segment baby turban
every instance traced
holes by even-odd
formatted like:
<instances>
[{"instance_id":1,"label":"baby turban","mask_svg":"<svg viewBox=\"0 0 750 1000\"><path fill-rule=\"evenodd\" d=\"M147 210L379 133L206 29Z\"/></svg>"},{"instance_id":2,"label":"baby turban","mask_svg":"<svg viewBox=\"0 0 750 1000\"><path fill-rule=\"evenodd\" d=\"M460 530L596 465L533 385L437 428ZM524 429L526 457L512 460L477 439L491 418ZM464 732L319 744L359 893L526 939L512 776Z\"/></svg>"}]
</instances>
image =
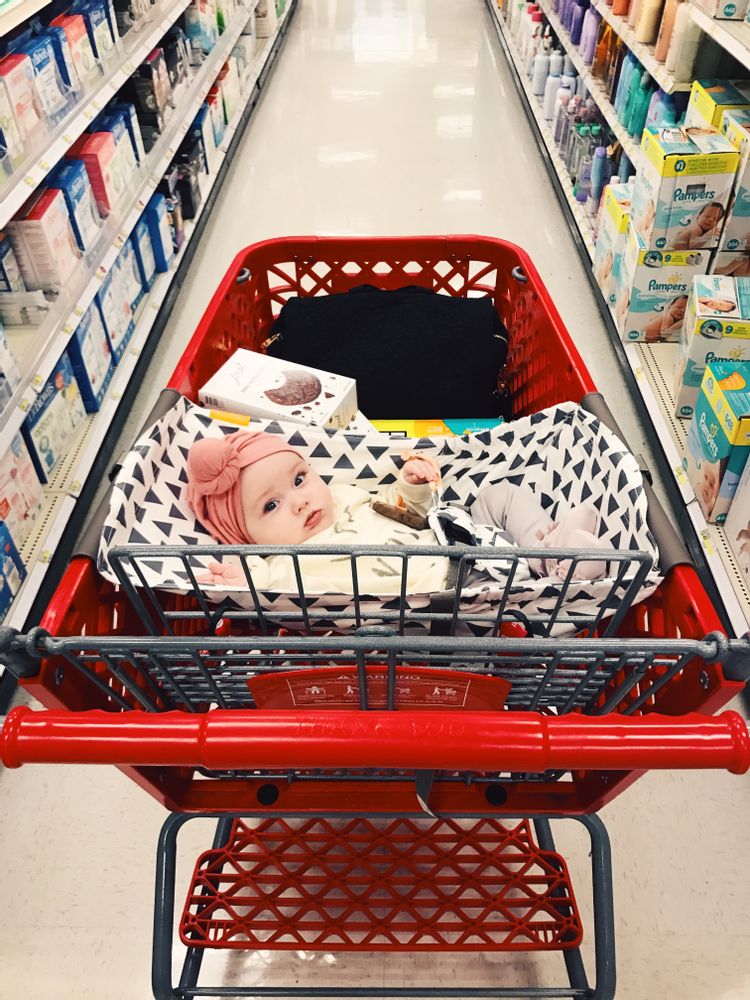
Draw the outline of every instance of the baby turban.
<instances>
[{"instance_id":1,"label":"baby turban","mask_svg":"<svg viewBox=\"0 0 750 1000\"><path fill-rule=\"evenodd\" d=\"M222 438L205 438L194 443L188 452L187 467L188 483L187 502L199 521L216 540L224 544L252 544L253 540L248 534L243 509L240 483L241 471L265 458L281 452L299 453L281 438L262 432L237 431Z\"/></svg>"}]
</instances>

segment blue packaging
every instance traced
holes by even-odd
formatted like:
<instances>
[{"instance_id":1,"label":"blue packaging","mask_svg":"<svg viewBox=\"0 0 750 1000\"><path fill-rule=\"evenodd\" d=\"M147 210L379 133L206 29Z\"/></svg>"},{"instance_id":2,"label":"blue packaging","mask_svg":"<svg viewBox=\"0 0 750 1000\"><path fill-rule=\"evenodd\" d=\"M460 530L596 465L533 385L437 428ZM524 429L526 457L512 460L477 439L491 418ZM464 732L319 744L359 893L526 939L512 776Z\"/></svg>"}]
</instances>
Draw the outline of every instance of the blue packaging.
<instances>
[{"instance_id":1,"label":"blue packaging","mask_svg":"<svg viewBox=\"0 0 750 1000\"><path fill-rule=\"evenodd\" d=\"M7 237L3 236L0 240L0 292L25 292L26 288L11 242Z\"/></svg>"},{"instance_id":2,"label":"blue packaging","mask_svg":"<svg viewBox=\"0 0 750 1000\"><path fill-rule=\"evenodd\" d=\"M141 274L132 241L128 239L123 246L117 260L123 292L130 305L131 312L134 316L144 294L143 284L141 278Z\"/></svg>"},{"instance_id":3,"label":"blue packaging","mask_svg":"<svg viewBox=\"0 0 750 1000\"><path fill-rule=\"evenodd\" d=\"M85 165L82 161L70 159L62 161L49 177L48 186L62 191L75 237L80 250L85 253L93 246L100 234L102 222Z\"/></svg>"},{"instance_id":4,"label":"blue packaging","mask_svg":"<svg viewBox=\"0 0 750 1000\"><path fill-rule=\"evenodd\" d=\"M116 263L105 278L100 289L95 298L108 338L113 364L117 365L122 357L134 330L134 325L131 306L128 300L121 280L119 268Z\"/></svg>"},{"instance_id":5,"label":"blue packaging","mask_svg":"<svg viewBox=\"0 0 750 1000\"><path fill-rule=\"evenodd\" d=\"M132 103L119 103L111 106L113 111L120 113L124 116L125 123L128 129L138 163L143 164L146 155L144 148L142 135L135 107Z\"/></svg>"},{"instance_id":6,"label":"blue packaging","mask_svg":"<svg viewBox=\"0 0 750 1000\"><path fill-rule=\"evenodd\" d=\"M145 293L150 290L155 279L157 268L149 228L145 218L141 217L131 233L131 239L139 268L142 285Z\"/></svg>"},{"instance_id":7,"label":"blue packaging","mask_svg":"<svg viewBox=\"0 0 750 1000\"><path fill-rule=\"evenodd\" d=\"M90 131L101 132L111 132L115 140L118 157L123 156L123 170L127 170L129 177L139 167L135 145L125 115L122 111L106 111L98 117L92 125Z\"/></svg>"},{"instance_id":8,"label":"blue packaging","mask_svg":"<svg viewBox=\"0 0 750 1000\"><path fill-rule=\"evenodd\" d=\"M85 417L85 409L68 355L63 354L45 385L29 409L21 431L40 481L47 484L49 475L66 452L78 426Z\"/></svg>"},{"instance_id":9,"label":"blue packaging","mask_svg":"<svg viewBox=\"0 0 750 1000\"><path fill-rule=\"evenodd\" d=\"M18 51L28 56L33 67L35 88L42 114L53 122L57 122L69 109L71 97L65 84L57 62L53 45L49 37L39 36L21 45Z\"/></svg>"},{"instance_id":10,"label":"blue packaging","mask_svg":"<svg viewBox=\"0 0 750 1000\"><path fill-rule=\"evenodd\" d=\"M216 145L214 139L212 121L208 105L204 103L200 108L191 126L189 134L191 138L199 143L205 171L211 174L215 157Z\"/></svg>"},{"instance_id":11,"label":"blue packaging","mask_svg":"<svg viewBox=\"0 0 750 1000\"><path fill-rule=\"evenodd\" d=\"M70 341L67 353L77 380L85 408L88 413L97 412L111 380L114 370L108 337L98 307L93 302L86 311Z\"/></svg>"},{"instance_id":12,"label":"blue packaging","mask_svg":"<svg viewBox=\"0 0 750 1000\"><path fill-rule=\"evenodd\" d=\"M14 598L27 574L23 561L19 553L9 528L4 522L0 521L0 552L1 556L0 569L0 620L4 619Z\"/></svg>"},{"instance_id":13,"label":"blue packaging","mask_svg":"<svg viewBox=\"0 0 750 1000\"><path fill-rule=\"evenodd\" d=\"M59 70L64 84L70 91L78 91L83 87L78 77L65 29L58 26L50 26L45 33L52 45Z\"/></svg>"},{"instance_id":14,"label":"blue packaging","mask_svg":"<svg viewBox=\"0 0 750 1000\"><path fill-rule=\"evenodd\" d=\"M107 13L107 6L100 0L88 0L88 2L77 3L71 8L72 12L81 14L84 18L89 38L95 57L100 61L104 59L114 46L114 38Z\"/></svg>"},{"instance_id":15,"label":"blue packaging","mask_svg":"<svg viewBox=\"0 0 750 1000\"><path fill-rule=\"evenodd\" d=\"M148 226L157 270L161 272L167 271L174 254L172 238L167 212L166 198L161 194L156 192L149 201L143 216Z\"/></svg>"}]
</instances>

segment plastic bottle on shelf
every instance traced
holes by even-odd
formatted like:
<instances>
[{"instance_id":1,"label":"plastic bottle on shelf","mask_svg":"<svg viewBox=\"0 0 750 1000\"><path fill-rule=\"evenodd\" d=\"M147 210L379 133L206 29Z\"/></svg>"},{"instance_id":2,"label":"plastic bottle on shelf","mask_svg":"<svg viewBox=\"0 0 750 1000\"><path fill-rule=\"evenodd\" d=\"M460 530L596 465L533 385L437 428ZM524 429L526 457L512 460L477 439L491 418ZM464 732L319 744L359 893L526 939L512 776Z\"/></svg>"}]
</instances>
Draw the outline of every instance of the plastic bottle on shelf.
<instances>
[{"instance_id":1,"label":"plastic bottle on shelf","mask_svg":"<svg viewBox=\"0 0 750 1000\"><path fill-rule=\"evenodd\" d=\"M615 35L613 41L611 57L607 66L604 79L604 86L606 91L610 98L610 102L614 104L614 99L617 89L626 57L629 53L629 51L622 41Z\"/></svg>"},{"instance_id":2,"label":"plastic bottle on shelf","mask_svg":"<svg viewBox=\"0 0 750 1000\"><path fill-rule=\"evenodd\" d=\"M676 80L681 81L689 79L698 49L702 32L700 27L693 21L689 2L678 5L672 37L665 62L665 66L668 72L674 75Z\"/></svg>"},{"instance_id":3,"label":"plastic bottle on shelf","mask_svg":"<svg viewBox=\"0 0 750 1000\"><path fill-rule=\"evenodd\" d=\"M563 98L567 99L566 104L572 95L570 87L567 82L562 82L556 92L552 118L554 131L554 122L558 120L560 113L560 109L566 105L563 105Z\"/></svg>"},{"instance_id":4,"label":"plastic bottle on shelf","mask_svg":"<svg viewBox=\"0 0 750 1000\"><path fill-rule=\"evenodd\" d=\"M584 78L582 77L578 77L576 83L576 92L583 100L586 96L588 92L587 91Z\"/></svg>"},{"instance_id":5,"label":"plastic bottle on shelf","mask_svg":"<svg viewBox=\"0 0 750 1000\"><path fill-rule=\"evenodd\" d=\"M591 195L591 181L592 159L591 155L586 151L581 158L579 166L579 175L576 182L575 189L576 200L580 203L584 205L588 202Z\"/></svg>"},{"instance_id":6,"label":"plastic bottle on shelf","mask_svg":"<svg viewBox=\"0 0 750 1000\"><path fill-rule=\"evenodd\" d=\"M648 45L653 45L656 41L658 36L661 18L664 8L665 0L642 0L641 9L635 29L635 41Z\"/></svg>"},{"instance_id":7,"label":"plastic bottle on shelf","mask_svg":"<svg viewBox=\"0 0 750 1000\"><path fill-rule=\"evenodd\" d=\"M656 126L661 117L664 98L667 96L660 86L653 92L648 108L644 127Z\"/></svg>"},{"instance_id":8,"label":"plastic bottle on shelf","mask_svg":"<svg viewBox=\"0 0 750 1000\"><path fill-rule=\"evenodd\" d=\"M573 96L568 103L565 115L561 125L560 134L558 145L562 156L566 157L571 131L578 116L577 110L580 105L580 101L577 96Z\"/></svg>"},{"instance_id":9,"label":"plastic bottle on shelf","mask_svg":"<svg viewBox=\"0 0 750 1000\"><path fill-rule=\"evenodd\" d=\"M562 74L565 77L573 77L577 75L577 71L573 62L569 55L565 53Z\"/></svg>"},{"instance_id":10,"label":"plastic bottle on shelf","mask_svg":"<svg viewBox=\"0 0 750 1000\"><path fill-rule=\"evenodd\" d=\"M532 76L532 91L534 95L541 97L544 95L546 81L549 73L550 59L550 54L543 50L539 50L534 58Z\"/></svg>"},{"instance_id":11,"label":"plastic bottle on shelf","mask_svg":"<svg viewBox=\"0 0 750 1000\"><path fill-rule=\"evenodd\" d=\"M601 125L597 123L591 125L590 132L590 136L589 149L593 157L594 150L602 144L602 136L603 130Z\"/></svg>"},{"instance_id":12,"label":"plastic bottle on shelf","mask_svg":"<svg viewBox=\"0 0 750 1000\"><path fill-rule=\"evenodd\" d=\"M628 26L632 29L634 29L640 15L640 12L643 0L631 0L631 2L628 10L627 21Z\"/></svg>"},{"instance_id":13,"label":"plastic bottle on shelf","mask_svg":"<svg viewBox=\"0 0 750 1000\"><path fill-rule=\"evenodd\" d=\"M599 79L603 79L606 74L607 65L612 57L613 38L614 34L610 25L602 21L600 27L599 36L596 45L595 54L592 66L592 74Z\"/></svg>"},{"instance_id":14,"label":"plastic bottle on shelf","mask_svg":"<svg viewBox=\"0 0 750 1000\"><path fill-rule=\"evenodd\" d=\"M639 90L642 77L645 75L645 71L641 65L637 61L630 75L627 96L621 107L619 118L623 125L627 127L629 122L636 96Z\"/></svg>"},{"instance_id":15,"label":"plastic bottle on shelf","mask_svg":"<svg viewBox=\"0 0 750 1000\"><path fill-rule=\"evenodd\" d=\"M596 52L597 41L599 34L599 29L601 22L601 16L594 10L591 7L589 12L591 15L589 25L588 33L585 40L580 49L584 61L588 66L593 63Z\"/></svg>"},{"instance_id":16,"label":"plastic bottle on shelf","mask_svg":"<svg viewBox=\"0 0 750 1000\"><path fill-rule=\"evenodd\" d=\"M568 106L573 96L569 91L567 93L563 93L557 103L557 107L553 121L552 132L555 145L559 147L563 131L564 123L566 119Z\"/></svg>"},{"instance_id":17,"label":"plastic bottle on shelf","mask_svg":"<svg viewBox=\"0 0 750 1000\"><path fill-rule=\"evenodd\" d=\"M612 13L624 19L627 18L628 12L629 12L630 0L613 0L612 9Z\"/></svg>"},{"instance_id":18,"label":"plastic bottle on shelf","mask_svg":"<svg viewBox=\"0 0 750 1000\"><path fill-rule=\"evenodd\" d=\"M583 123L576 129L576 136L568 167L571 178L574 184L577 180L582 159L588 151L590 132L590 125Z\"/></svg>"},{"instance_id":19,"label":"plastic bottle on shelf","mask_svg":"<svg viewBox=\"0 0 750 1000\"><path fill-rule=\"evenodd\" d=\"M533 67L534 58L542 39L543 27L543 16L541 12L537 11L532 16L531 22L526 29L526 36L522 53L522 58L526 67L526 74L527 78L531 78Z\"/></svg>"},{"instance_id":20,"label":"plastic bottle on shelf","mask_svg":"<svg viewBox=\"0 0 750 1000\"><path fill-rule=\"evenodd\" d=\"M666 0L659 30L654 50L654 56L658 62L664 63L666 59L672 36L677 12L679 5L685 0Z\"/></svg>"},{"instance_id":21,"label":"plastic bottle on shelf","mask_svg":"<svg viewBox=\"0 0 750 1000\"><path fill-rule=\"evenodd\" d=\"M638 92L636 96L628 123L628 133L639 142L643 132L650 102L655 86L648 74L644 74Z\"/></svg>"},{"instance_id":22,"label":"plastic bottle on shelf","mask_svg":"<svg viewBox=\"0 0 750 1000\"><path fill-rule=\"evenodd\" d=\"M572 9L570 32L570 40L574 45L578 45L580 41L583 21L588 4L587 0L577 0Z\"/></svg>"},{"instance_id":23,"label":"plastic bottle on shelf","mask_svg":"<svg viewBox=\"0 0 750 1000\"><path fill-rule=\"evenodd\" d=\"M590 174L591 182L591 187L590 196L592 204L591 209L593 215L596 212L607 180L607 152L604 146L598 145L594 150Z\"/></svg>"},{"instance_id":24,"label":"plastic bottle on shelf","mask_svg":"<svg viewBox=\"0 0 750 1000\"><path fill-rule=\"evenodd\" d=\"M561 82L567 82L570 87L572 93L575 93L578 83L578 75L574 72L573 74L569 74L563 73L561 77Z\"/></svg>"},{"instance_id":25,"label":"plastic bottle on shelf","mask_svg":"<svg viewBox=\"0 0 750 1000\"><path fill-rule=\"evenodd\" d=\"M560 85L561 80L562 56L557 53L559 59L555 60L555 52L550 57L549 74L546 81L543 99L543 112L545 120L551 121L553 117L556 95Z\"/></svg>"},{"instance_id":26,"label":"plastic bottle on shelf","mask_svg":"<svg viewBox=\"0 0 750 1000\"><path fill-rule=\"evenodd\" d=\"M578 45L579 52L583 54L584 49L587 44L593 15L593 8L590 6L586 8L584 13Z\"/></svg>"},{"instance_id":27,"label":"plastic bottle on shelf","mask_svg":"<svg viewBox=\"0 0 750 1000\"><path fill-rule=\"evenodd\" d=\"M621 69L613 101L612 102L616 112L620 118L629 89L630 80L633 70L638 63L637 59L630 50L626 50Z\"/></svg>"},{"instance_id":28,"label":"plastic bottle on shelf","mask_svg":"<svg viewBox=\"0 0 750 1000\"><path fill-rule=\"evenodd\" d=\"M636 171L635 167L623 150L618 169L618 173L622 183L626 183L631 176L635 175Z\"/></svg>"}]
</instances>

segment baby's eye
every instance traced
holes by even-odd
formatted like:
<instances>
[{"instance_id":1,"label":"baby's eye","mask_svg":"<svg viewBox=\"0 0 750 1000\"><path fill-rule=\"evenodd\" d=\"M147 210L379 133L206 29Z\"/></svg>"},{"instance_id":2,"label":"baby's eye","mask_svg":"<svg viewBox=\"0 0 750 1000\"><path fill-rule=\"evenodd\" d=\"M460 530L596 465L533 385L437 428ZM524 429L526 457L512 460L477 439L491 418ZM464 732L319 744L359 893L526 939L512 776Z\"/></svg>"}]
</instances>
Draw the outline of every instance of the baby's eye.
<instances>
[{"instance_id":1,"label":"baby's eye","mask_svg":"<svg viewBox=\"0 0 750 1000\"><path fill-rule=\"evenodd\" d=\"M303 473L299 473L295 476L294 483L295 487L299 487L304 481L306 477L306 473L302 472Z\"/></svg>"},{"instance_id":2,"label":"baby's eye","mask_svg":"<svg viewBox=\"0 0 750 1000\"><path fill-rule=\"evenodd\" d=\"M273 500L269 500L264 506L263 511L265 513L269 513L273 511L277 508L277 501Z\"/></svg>"}]
</instances>

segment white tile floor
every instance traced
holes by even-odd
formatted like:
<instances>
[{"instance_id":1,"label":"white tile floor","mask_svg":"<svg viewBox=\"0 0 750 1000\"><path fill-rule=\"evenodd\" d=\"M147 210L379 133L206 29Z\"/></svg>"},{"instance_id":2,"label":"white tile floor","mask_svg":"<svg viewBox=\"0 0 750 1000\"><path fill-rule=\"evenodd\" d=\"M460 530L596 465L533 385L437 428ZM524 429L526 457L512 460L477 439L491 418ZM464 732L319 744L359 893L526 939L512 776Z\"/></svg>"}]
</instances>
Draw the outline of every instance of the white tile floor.
<instances>
[{"instance_id":1,"label":"white tile floor","mask_svg":"<svg viewBox=\"0 0 750 1000\"><path fill-rule=\"evenodd\" d=\"M259 238L289 234L376 234L474 232L501 235L528 249L635 450L650 451L619 377L617 365L492 32L481 0L303 0L271 85L242 144L122 442L128 443L167 377L235 251ZM0 881L0 999L5 1000L148 1000L154 849L163 811L115 770L29 767L0 777L0 846L4 868ZM746 1000L750 995L747 831L750 827L750 784L746 778L707 774L650 774L603 812L613 838L619 969L619 1000L661 996L683 1000ZM250 959L237 956L205 963L211 983L381 985L563 983L562 967L524 956L510 963L489 957L319 956L263 953ZM561 830L559 838L585 898L586 852L576 831ZM208 842L208 833L194 825L182 852L187 864Z\"/></svg>"}]
</instances>

